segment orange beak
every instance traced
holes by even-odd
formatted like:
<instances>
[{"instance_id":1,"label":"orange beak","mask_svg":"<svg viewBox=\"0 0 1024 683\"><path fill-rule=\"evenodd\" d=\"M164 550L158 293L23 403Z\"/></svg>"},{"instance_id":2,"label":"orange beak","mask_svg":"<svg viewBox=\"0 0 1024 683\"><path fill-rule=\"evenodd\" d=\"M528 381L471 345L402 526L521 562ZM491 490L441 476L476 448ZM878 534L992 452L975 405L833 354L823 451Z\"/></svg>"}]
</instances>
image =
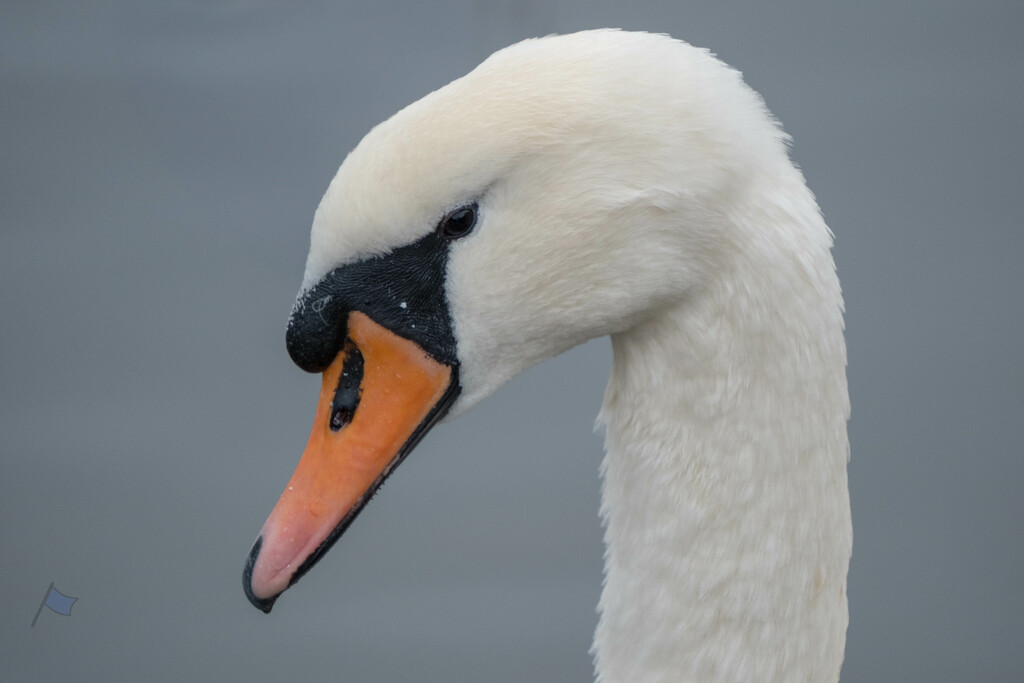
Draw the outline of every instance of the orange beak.
<instances>
[{"instance_id":1,"label":"orange beak","mask_svg":"<svg viewBox=\"0 0 1024 683\"><path fill-rule=\"evenodd\" d=\"M249 555L243 581L246 594L255 606L268 613L278 595L298 580L330 548L388 476L436 421L442 417L459 391L453 368L430 357L416 344L378 325L363 313L353 312L348 315L348 343L322 375L322 388L310 437L294 474L263 527Z\"/></svg>"}]
</instances>

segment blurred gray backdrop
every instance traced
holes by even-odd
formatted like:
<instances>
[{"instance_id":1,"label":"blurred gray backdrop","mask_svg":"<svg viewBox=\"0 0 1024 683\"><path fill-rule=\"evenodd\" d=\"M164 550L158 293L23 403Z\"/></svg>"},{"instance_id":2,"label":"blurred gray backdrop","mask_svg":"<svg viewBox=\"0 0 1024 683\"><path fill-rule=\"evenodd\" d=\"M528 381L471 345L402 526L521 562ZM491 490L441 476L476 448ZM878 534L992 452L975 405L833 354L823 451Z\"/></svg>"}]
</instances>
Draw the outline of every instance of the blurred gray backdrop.
<instances>
[{"instance_id":1,"label":"blurred gray backdrop","mask_svg":"<svg viewBox=\"0 0 1024 683\"><path fill-rule=\"evenodd\" d=\"M0 11L0 675L3 681L108 680L590 681L589 646L601 582L602 546L597 512L602 441L592 430L611 358L608 340L597 340L523 375L468 415L433 431L326 559L266 617L245 602L239 580L248 548L291 473L307 436L320 380L293 368L283 346L285 323L303 269L312 212L339 163L369 128L402 106L471 69L494 50L526 37L605 26L665 32L712 50L744 73L796 141L793 151L837 236L836 256L847 300L855 550L849 588L852 618L843 681L1007 681L1024 679L1024 463L1023 275L1024 2L752 2L465 0L442 3L4 2ZM70 618L44 611L34 629L28 626L50 582L79 599Z\"/></svg>"}]
</instances>

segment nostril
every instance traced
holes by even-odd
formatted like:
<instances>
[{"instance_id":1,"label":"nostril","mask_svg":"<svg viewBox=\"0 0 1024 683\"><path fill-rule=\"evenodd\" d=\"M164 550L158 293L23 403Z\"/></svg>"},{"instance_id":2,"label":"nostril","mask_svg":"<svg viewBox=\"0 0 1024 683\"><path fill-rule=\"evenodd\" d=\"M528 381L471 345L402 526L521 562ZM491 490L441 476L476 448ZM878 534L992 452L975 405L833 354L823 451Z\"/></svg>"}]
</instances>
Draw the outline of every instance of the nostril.
<instances>
[{"instance_id":1,"label":"nostril","mask_svg":"<svg viewBox=\"0 0 1024 683\"><path fill-rule=\"evenodd\" d=\"M331 416L329 426L332 431L338 431L343 427L351 422L359 403L361 391L361 384L363 376L364 360L360 350L351 339L346 339L343 351L345 355L342 370L331 406Z\"/></svg>"},{"instance_id":2,"label":"nostril","mask_svg":"<svg viewBox=\"0 0 1024 683\"><path fill-rule=\"evenodd\" d=\"M331 418L330 427L331 431L338 431L343 426L351 422L353 416L353 412L344 408L336 408L333 413Z\"/></svg>"}]
</instances>

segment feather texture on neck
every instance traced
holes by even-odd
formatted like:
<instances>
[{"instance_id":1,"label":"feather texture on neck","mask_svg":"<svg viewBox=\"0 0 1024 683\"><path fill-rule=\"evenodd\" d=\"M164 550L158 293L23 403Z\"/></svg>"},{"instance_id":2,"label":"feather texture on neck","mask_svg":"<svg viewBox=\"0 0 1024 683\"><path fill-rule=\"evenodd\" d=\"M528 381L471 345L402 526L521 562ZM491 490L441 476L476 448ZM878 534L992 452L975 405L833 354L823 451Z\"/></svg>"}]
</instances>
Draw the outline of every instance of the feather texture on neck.
<instances>
[{"instance_id":1,"label":"feather texture on neck","mask_svg":"<svg viewBox=\"0 0 1024 683\"><path fill-rule=\"evenodd\" d=\"M606 579L594 649L599 681L625 681L836 681L842 661L848 617L845 586L852 539L846 470L848 406L840 293L829 250L832 239L798 173L792 166L786 175L754 182L726 228L738 235L712 282L637 326L613 336L614 366L600 419L606 430L602 515L606 523Z\"/></svg>"}]
</instances>

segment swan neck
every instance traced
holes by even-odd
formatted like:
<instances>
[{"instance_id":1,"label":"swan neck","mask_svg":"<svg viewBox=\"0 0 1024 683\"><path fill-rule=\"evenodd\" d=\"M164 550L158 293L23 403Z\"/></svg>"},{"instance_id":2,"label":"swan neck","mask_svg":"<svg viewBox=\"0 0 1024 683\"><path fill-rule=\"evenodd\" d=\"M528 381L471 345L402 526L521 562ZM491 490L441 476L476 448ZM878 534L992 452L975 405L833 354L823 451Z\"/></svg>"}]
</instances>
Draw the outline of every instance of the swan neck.
<instances>
[{"instance_id":1,"label":"swan neck","mask_svg":"<svg viewBox=\"0 0 1024 683\"><path fill-rule=\"evenodd\" d=\"M846 469L848 404L839 288L826 244L817 264L799 256L814 249L806 245L795 254L736 254L708 287L613 338L614 365L600 419L606 430L606 455L603 465L602 515L606 525L606 574L594 651L599 681L815 681L838 681L848 623L846 580L852 540Z\"/></svg>"}]
</instances>

